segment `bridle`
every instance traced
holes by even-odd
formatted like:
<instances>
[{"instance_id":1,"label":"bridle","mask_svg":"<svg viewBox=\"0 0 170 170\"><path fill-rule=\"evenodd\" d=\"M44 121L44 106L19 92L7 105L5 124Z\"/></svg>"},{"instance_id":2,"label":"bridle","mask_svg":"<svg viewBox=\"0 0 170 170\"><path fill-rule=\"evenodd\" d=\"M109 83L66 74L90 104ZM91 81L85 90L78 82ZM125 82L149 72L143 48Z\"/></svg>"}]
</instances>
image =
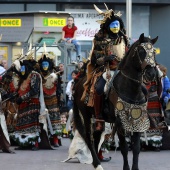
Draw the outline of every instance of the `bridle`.
<instances>
[{"instance_id":1,"label":"bridle","mask_svg":"<svg viewBox=\"0 0 170 170\"><path fill-rule=\"evenodd\" d=\"M138 59L141 65L142 70L144 70L147 65L151 65L149 66L154 67L156 66L155 59L155 49L151 43L149 42L145 43L141 43L139 46L134 49L134 50L137 54ZM141 61L140 56L138 51L138 47L141 46L145 51L146 52L146 56L143 62Z\"/></svg>"},{"instance_id":2,"label":"bridle","mask_svg":"<svg viewBox=\"0 0 170 170\"><path fill-rule=\"evenodd\" d=\"M155 59L155 50L153 46L150 42L146 42L148 43L142 43L136 47L135 46L134 52L132 56L132 57L136 56L134 55L137 54L138 60L141 66L142 72L142 78L145 73L146 69L145 70L146 66L150 65L148 66L154 67L156 66ZM144 61L142 61L139 54L138 47L140 47L140 46L145 50L146 54ZM141 83L144 81L142 80L140 81L136 79L132 78L131 77L127 75L121 70L121 74L125 77L137 83Z\"/></svg>"}]
</instances>

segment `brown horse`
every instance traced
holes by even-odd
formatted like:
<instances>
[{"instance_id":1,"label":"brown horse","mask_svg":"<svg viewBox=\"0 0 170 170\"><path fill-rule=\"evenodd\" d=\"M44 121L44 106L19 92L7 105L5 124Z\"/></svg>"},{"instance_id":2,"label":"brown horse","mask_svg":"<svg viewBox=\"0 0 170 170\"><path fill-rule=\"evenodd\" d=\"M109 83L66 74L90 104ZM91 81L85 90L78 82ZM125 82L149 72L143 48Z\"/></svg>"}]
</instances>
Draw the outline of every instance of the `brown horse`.
<instances>
[{"instance_id":1,"label":"brown horse","mask_svg":"<svg viewBox=\"0 0 170 170\"><path fill-rule=\"evenodd\" d=\"M128 162L128 147L125 138L125 134L132 131L132 141L133 159L132 170L139 170L138 165L138 160L140 149L140 132L146 131L149 127L150 123L147 115L146 108L146 104L145 89L142 85L143 79L144 77L147 82L153 80L156 74L156 70L155 53L153 45L157 40L158 37L151 39L143 36L145 34L141 34L138 40L133 44L124 58L121 62L119 66L119 70L120 70L113 80L111 80L110 85L110 89L108 95L107 104L111 113L109 118L105 115L102 117L109 122L115 122L115 129L118 135L120 143L120 147L124 162L123 166L123 170L130 170ZM95 117L94 108L86 106L86 104L80 100L84 90L83 85L86 80L86 76L79 80L75 86L74 103L74 117L75 125L80 134L89 148L91 152L93 159L93 165L96 170L103 170L103 169L97 156L98 144L100 139L101 131L95 131L94 128Z\"/></svg>"}]
</instances>

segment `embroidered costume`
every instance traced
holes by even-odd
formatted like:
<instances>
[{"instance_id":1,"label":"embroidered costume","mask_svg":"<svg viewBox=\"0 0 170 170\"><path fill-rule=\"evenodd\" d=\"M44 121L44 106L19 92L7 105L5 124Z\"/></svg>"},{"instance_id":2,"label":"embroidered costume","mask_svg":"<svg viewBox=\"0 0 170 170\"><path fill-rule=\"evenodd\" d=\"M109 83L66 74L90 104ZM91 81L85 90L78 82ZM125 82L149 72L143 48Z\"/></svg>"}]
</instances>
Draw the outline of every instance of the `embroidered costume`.
<instances>
[{"instance_id":1,"label":"embroidered costume","mask_svg":"<svg viewBox=\"0 0 170 170\"><path fill-rule=\"evenodd\" d=\"M39 148L38 146L38 142L40 142L40 134L41 130L40 126L39 119L40 114L44 114L45 110L45 108L42 99L42 94L43 96L42 89L42 82L41 77L39 73L33 70L36 63L34 60L23 60L21 63L20 76L22 80L22 81L19 87L18 93L18 97L16 101L19 106L18 107L18 117L16 126L15 131L13 134L13 138L18 144L20 148L27 147L31 146L33 150L37 150Z\"/></svg>"},{"instance_id":2,"label":"embroidered costume","mask_svg":"<svg viewBox=\"0 0 170 170\"><path fill-rule=\"evenodd\" d=\"M53 131L54 131L54 134L51 134L53 139L53 142L52 142L55 147L57 147L59 146L58 141L58 137L61 136L62 126L61 128L60 121L60 115L58 103L58 99L56 93L57 89L57 85L58 75L54 73L54 66L53 61L44 54L44 56L38 61L40 66L41 71L41 75L43 79L43 90L45 103L46 107L48 110L49 115Z\"/></svg>"},{"instance_id":3,"label":"embroidered costume","mask_svg":"<svg viewBox=\"0 0 170 170\"><path fill-rule=\"evenodd\" d=\"M87 105L87 106L94 107L95 111L96 117L101 117L102 107L104 101L103 100L103 96L104 92L107 92L109 82L114 75L117 67L122 58L124 57L127 50L129 46L128 37L127 39L126 32L124 26L124 24L120 16L121 16L120 12L116 13L111 9L104 12L100 10L95 6L96 10L100 13L98 14L104 15L104 19L99 21L97 21L101 24L100 26L100 30L96 34L94 39L92 48L91 53L89 57L90 61L88 65L87 66L87 79L84 85L84 92L82 97L81 100L88 104ZM95 103L93 102L96 101Z\"/></svg>"}]
</instances>

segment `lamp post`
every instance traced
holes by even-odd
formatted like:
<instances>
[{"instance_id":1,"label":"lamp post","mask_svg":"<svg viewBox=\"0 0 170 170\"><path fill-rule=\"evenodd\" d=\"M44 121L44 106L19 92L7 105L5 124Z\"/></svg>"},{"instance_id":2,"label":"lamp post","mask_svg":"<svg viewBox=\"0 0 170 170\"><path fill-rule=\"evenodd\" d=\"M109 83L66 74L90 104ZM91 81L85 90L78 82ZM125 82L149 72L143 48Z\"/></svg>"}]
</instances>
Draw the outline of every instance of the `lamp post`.
<instances>
[{"instance_id":1,"label":"lamp post","mask_svg":"<svg viewBox=\"0 0 170 170\"><path fill-rule=\"evenodd\" d=\"M131 36L132 28L131 30L132 26L132 22L131 24L132 16L132 0L126 0L126 25L127 35L131 40L132 36L131 38L132 34Z\"/></svg>"}]
</instances>

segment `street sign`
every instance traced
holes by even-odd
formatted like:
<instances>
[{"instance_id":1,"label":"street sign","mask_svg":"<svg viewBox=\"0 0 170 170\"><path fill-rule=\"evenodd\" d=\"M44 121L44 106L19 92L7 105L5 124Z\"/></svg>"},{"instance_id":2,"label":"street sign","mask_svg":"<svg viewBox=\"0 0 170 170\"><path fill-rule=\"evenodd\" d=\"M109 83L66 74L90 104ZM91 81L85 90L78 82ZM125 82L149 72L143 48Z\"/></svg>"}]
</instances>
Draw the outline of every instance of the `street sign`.
<instances>
[{"instance_id":1,"label":"street sign","mask_svg":"<svg viewBox=\"0 0 170 170\"><path fill-rule=\"evenodd\" d=\"M2 18L4 19L0 19L0 27L21 27L22 21L21 23L21 19L8 19Z\"/></svg>"},{"instance_id":2,"label":"street sign","mask_svg":"<svg viewBox=\"0 0 170 170\"><path fill-rule=\"evenodd\" d=\"M66 25L66 19L62 18L43 18L43 26L52 27L62 27Z\"/></svg>"}]
</instances>

